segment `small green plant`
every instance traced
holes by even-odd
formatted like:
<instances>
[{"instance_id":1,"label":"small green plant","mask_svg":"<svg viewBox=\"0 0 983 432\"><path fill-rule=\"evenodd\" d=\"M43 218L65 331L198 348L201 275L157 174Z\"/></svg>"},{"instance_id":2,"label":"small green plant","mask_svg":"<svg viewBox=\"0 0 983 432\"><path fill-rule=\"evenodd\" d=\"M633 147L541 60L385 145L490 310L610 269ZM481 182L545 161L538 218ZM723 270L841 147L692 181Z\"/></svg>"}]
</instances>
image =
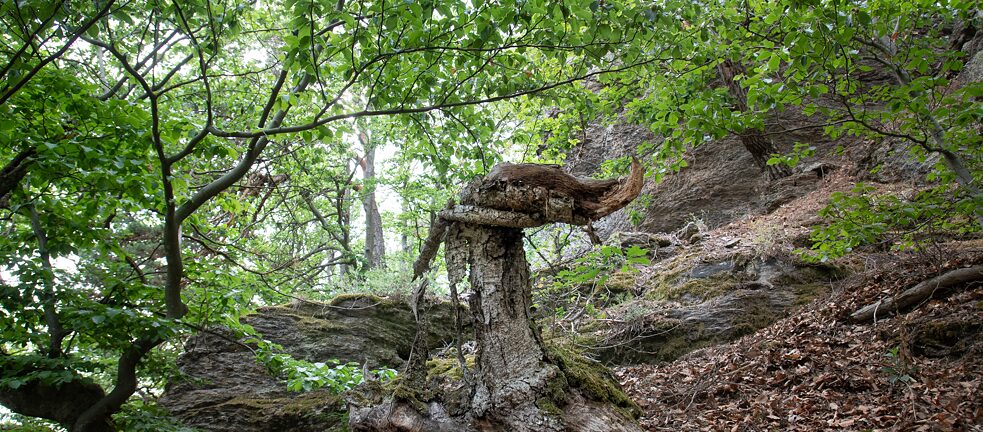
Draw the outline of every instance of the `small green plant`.
<instances>
[{"instance_id":1,"label":"small green plant","mask_svg":"<svg viewBox=\"0 0 983 432\"><path fill-rule=\"evenodd\" d=\"M556 282L564 285L577 284L586 284L590 283L601 287L616 271L627 272L638 271L632 266L637 265L648 265L650 261L647 256L648 251L635 245L625 249L615 246L602 246L599 250L593 251L578 259L574 268L567 270L563 270L557 273Z\"/></svg>"},{"instance_id":2,"label":"small green plant","mask_svg":"<svg viewBox=\"0 0 983 432\"><path fill-rule=\"evenodd\" d=\"M257 361L266 366L269 371L276 376L286 381L288 390L297 392L310 391L326 388L334 393L341 393L351 389L360 384L364 381L363 371L360 365L354 362L342 364L337 360L333 359L326 362L310 362L294 358L290 355L284 352L282 347L274 343L256 338L246 340L257 345L256 356ZM369 371L381 380L386 381L393 379L397 373L394 369L383 368Z\"/></svg>"},{"instance_id":3,"label":"small green plant","mask_svg":"<svg viewBox=\"0 0 983 432\"><path fill-rule=\"evenodd\" d=\"M535 298L537 309L551 312L553 317L559 319L574 319L583 315L599 318L604 316L603 307L622 302L635 294L622 293L626 286L634 285L634 276L629 276L639 271L633 266L649 264L648 251L635 245L626 249L615 246L603 246L578 258L570 268L559 271L549 280L536 282Z\"/></svg>"},{"instance_id":4,"label":"small green plant","mask_svg":"<svg viewBox=\"0 0 983 432\"><path fill-rule=\"evenodd\" d=\"M249 325L231 321L229 325L237 332L245 336L244 343L255 345L254 355L257 362L265 366L271 374L285 381L288 390L299 392L311 391L325 388L336 394L349 390L360 384L364 381L363 369L359 364L351 362L342 365L339 360L333 359L326 362L311 362L295 358L284 351L282 346L265 339L253 328ZM396 377L397 372L393 369L381 368L369 372L382 381L387 381Z\"/></svg>"},{"instance_id":5,"label":"small green plant","mask_svg":"<svg viewBox=\"0 0 983 432\"><path fill-rule=\"evenodd\" d=\"M800 252L807 261L822 262L843 256L860 246L882 244L896 250L918 249L925 244L936 239L940 233L963 234L980 230L974 221L977 203L970 197L954 198L945 185L919 192L912 199L905 199L889 194L878 194L873 187L860 183L847 193L839 192L832 194L829 205L818 213L828 221L827 225L814 228L810 239L814 243L810 250Z\"/></svg>"},{"instance_id":6,"label":"small green plant","mask_svg":"<svg viewBox=\"0 0 983 432\"><path fill-rule=\"evenodd\" d=\"M816 147L806 143L796 142L791 152L787 154L774 154L767 162L768 166L783 164L791 168L795 168L803 159L813 156L815 153Z\"/></svg>"},{"instance_id":7,"label":"small green plant","mask_svg":"<svg viewBox=\"0 0 983 432\"><path fill-rule=\"evenodd\" d=\"M651 205L653 201L653 196L650 194L642 194L634 200L628 207L629 214L629 218L631 225L637 227L643 222L646 215L646 211Z\"/></svg>"},{"instance_id":8,"label":"small green plant","mask_svg":"<svg viewBox=\"0 0 983 432\"><path fill-rule=\"evenodd\" d=\"M121 430L131 432L199 432L199 429L194 428L183 425L175 419L165 410L152 403L147 403L140 399L133 399L123 406L119 414L113 417L120 431Z\"/></svg>"},{"instance_id":9,"label":"small green plant","mask_svg":"<svg viewBox=\"0 0 983 432\"><path fill-rule=\"evenodd\" d=\"M908 384L915 381L912 375L915 373L917 368L907 359L900 347L893 347L884 354L885 360L885 364L882 370L888 376L888 380L892 385L899 383Z\"/></svg>"}]
</instances>

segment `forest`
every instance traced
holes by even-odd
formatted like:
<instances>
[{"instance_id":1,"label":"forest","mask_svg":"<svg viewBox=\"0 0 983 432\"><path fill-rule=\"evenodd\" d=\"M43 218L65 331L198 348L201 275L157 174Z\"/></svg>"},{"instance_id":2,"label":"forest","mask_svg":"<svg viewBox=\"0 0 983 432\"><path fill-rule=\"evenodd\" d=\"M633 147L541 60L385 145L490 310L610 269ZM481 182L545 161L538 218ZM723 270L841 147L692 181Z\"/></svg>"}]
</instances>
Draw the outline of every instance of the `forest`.
<instances>
[{"instance_id":1,"label":"forest","mask_svg":"<svg viewBox=\"0 0 983 432\"><path fill-rule=\"evenodd\" d=\"M0 431L418 431L981 430L983 423L983 83L983 11L971 0L0 0Z\"/></svg>"}]
</instances>

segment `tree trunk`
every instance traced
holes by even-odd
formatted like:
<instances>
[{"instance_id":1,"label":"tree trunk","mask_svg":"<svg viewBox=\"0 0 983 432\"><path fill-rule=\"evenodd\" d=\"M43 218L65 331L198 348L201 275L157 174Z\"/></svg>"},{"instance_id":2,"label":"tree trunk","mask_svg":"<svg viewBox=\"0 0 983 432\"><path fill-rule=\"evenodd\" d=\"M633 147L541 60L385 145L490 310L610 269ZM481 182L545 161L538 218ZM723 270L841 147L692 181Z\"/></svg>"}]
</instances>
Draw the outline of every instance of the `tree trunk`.
<instances>
[{"instance_id":1,"label":"tree trunk","mask_svg":"<svg viewBox=\"0 0 983 432\"><path fill-rule=\"evenodd\" d=\"M773 154L778 153L771 141L764 136L759 130L751 129L746 129L737 133L745 147L751 154L756 165L762 170L767 171L770 179L775 180L791 175L790 169L782 164L768 165L767 162ZM734 108L743 113L748 110L747 97L747 91L734 79L740 75L746 75L747 71L743 64L728 59L718 65L718 75L728 88L728 92L734 100Z\"/></svg>"},{"instance_id":2,"label":"tree trunk","mask_svg":"<svg viewBox=\"0 0 983 432\"><path fill-rule=\"evenodd\" d=\"M0 403L11 411L25 416L43 418L55 421L70 430L83 413L101 399L105 397L105 393L99 385L78 378L59 385L47 384L34 380L22 385L16 389L0 388ZM107 417L91 425L87 432L106 432L115 430Z\"/></svg>"},{"instance_id":3,"label":"tree trunk","mask_svg":"<svg viewBox=\"0 0 983 432\"><path fill-rule=\"evenodd\" d=\"M375 180L376 180L374 163L375 157L375 147L369 140L368 134L363 131L358 135L365 152L363 168L365 185L362 196L363 206L365 213L366 239L365 244L366 250L365 254L368 268L385 268L385 242L382 227L381 215L379 211L375 193Z\"/></svg>"},{"instance_id":4,"label":"tree trunk","mask_svg":"<svg viewBox=\"0 0 983 432\"><path fill-rule=\"evenodd\" d=\"M983 280L983 266L976 266L956 269L917 284L895 296L882 299L858 310L851 314L851 319L855 322L861 323L887 317L925 301L937 293L943 292L952 287L977 282Z\"/></svg>"},{"instance_id":5,"label":"tree trunk","mask_svg":"<svg viewBox=\"0 0 983 432\"><path fill-rule=\"evenodd\" d=\"M350 256L351 249L350 228L350 207L346 201L348 200L350 184L348 182L341 184L336 183L336 187L337 197L335 203L336 218L340 231L339 242L342 250L341 254ZM338 269L339 279L343 280L349 273L349 261L346 257L339 265Z\"/></svg>"},{"instance_id":6,"label":"tree trunk","mask_svg":"<svg viewBox=\"0 0 983 432\"><path fill-rule=\"evenodd\" d=\"M523 235L521 229L481 226L470 226L463 230L470 238L471 248L482 250L484 254L469 254L470 280L473 293L469 300L477 344L477 383L472 402L473 415L487 418L503 426L503 430L526 431L563 430L562 424L557 419L542 415L533 402L547 393L549 383L558 379L562 372L547 359L537 328L530 315L531 288L529 280L529 268L523 248Z\"/></svg>"},{"instance_id":7,"label":"tree trunk","mask_svg":"<svg viewBox=\"0 0 983 432\"><path fill-rule=\"evenodd\" d=\"M438 217L414 267L416 276L425 273L441 239L445 239L445 257L451 291L468 275L471 289L469 301L477 348L475 375L463 374L465 379L456 386L429 388L418 384L427 371L406 370L395 388L363 387L349 398L350 427L354 431L446 431L589 432L641 430L631 417L640 410L620 389L607 370L572 352L559 347L546 348L532 319L530 272L523 245L523 228L559 221L581 225L623 207L640 193L643 168L634 160L630 179L609 182L601 188L596 181L559 174L553 167L524 164L497 167L487 178L473 182L462 192L462 206L451 203ZM422 290L413 296L417 306L423 297Z\"/></svg>"}]
</instances>

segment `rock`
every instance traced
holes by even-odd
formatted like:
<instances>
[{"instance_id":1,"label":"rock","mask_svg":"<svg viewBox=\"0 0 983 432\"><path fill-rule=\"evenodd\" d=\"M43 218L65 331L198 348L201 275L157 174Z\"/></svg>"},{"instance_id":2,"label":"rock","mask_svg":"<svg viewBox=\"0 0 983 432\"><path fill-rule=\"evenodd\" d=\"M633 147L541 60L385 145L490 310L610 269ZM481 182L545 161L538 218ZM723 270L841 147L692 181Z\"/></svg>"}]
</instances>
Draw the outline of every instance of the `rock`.
<instances>
[{"instance_id":1,"label":"rock","mask_svg":"<svg viewBox=\"0 0 983 432\"><path fill-rule=\"evenodd\" d=\"M627 232L617 232L610 236L603 244L615 246L625 249L635 246L648 250L654 255L658 249L678 245L677 239L672 235L665 233Z\"/></svg>"},{"instance_id":2,"label":"rock","mask_svg":"<svg viewBox=\"0 0 983 432\"><path fill-rule=\"evenodd\" d=\"M671 361L693 350L730 341L766 326L828 290L829 281L840 276L833 268L794 265L775 259L750 258L735 252L719 261L701 262L695 254L677 256L656 264L657 277L640 285L646 290L643 297L624 303L608 313L612 317L624 317L604 321L601 326L584 325L590 331L584 335L596 341L595 355L605 363L622 365Z\"/></svg>"},{"instance_id":3,"label":"rock","mask_svg":"<svg viewBox=\"0 0 983 432\"><path fill-rule=\"evenodd\" d=\"M690 239L694 236L700 233L700 229L699 224L693 221L691 221L685 224L677 233L677 236L680 238Z\"/></svg>"},{"instance_id":4,"label":"rock","mask_svg":"<svg viewBox=\"0 0 983 432\"><path fill-rule=\"evenodd\" d=\"M837 169L838 169L838 166L833 164L821 161L820 161L802 166L800 172L803 173L810 173L820 178L824 178Z\"/></svg>"},{"instance_id":5,"label":"rock","mask_svg":"<svg viewBox=\"0 0 983 432\"><path fill-rule=\"evenodd\" d=\"M229 330L217 329L211 333L200 333L189 340L177 362L183 377L169 383L159 403L185 424L207 431L233 432L298 431L347 431L346 406L340 397L324 390L300 393L289 392L283 382L271 375L265 367L256 361L251 347L238 341ZM405 361L415 335L415 321L408 305L403 302L367 295L342 295L329 304L307 302L259 309L255 314L243 318L243 322L252 326L268 340L283 346L284 351L299 359L315 362L339 361L365 363L369 368L388 367L397 368ZM453 338L453 314L449 304L438 304L428 314L432 322L430 347L447 345Z\"/></svg>"},{"instance_id":6,"label":"rock","mask_svg":"<svg viewBox=\"0 0 983 432\"><path fill-rule=\"evenodd\" d=\"M956 82L962 85L983 81L983 51L978 51L967 62L957 78Z\"/></svg>"}]
</instances>

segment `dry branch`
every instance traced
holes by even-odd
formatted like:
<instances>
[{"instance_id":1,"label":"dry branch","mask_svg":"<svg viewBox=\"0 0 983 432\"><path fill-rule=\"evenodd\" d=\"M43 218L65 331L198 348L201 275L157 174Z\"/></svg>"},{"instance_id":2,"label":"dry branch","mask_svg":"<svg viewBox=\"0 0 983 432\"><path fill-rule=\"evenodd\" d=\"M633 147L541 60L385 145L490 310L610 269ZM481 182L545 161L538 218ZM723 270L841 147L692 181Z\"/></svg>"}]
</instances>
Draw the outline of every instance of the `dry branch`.
<instances>
[{"instance_id":1,"label":"dry branch","mask_svg":"<svg viewBox=\"0 0 983 432\"><path fill-rule=\"evenodd\" d=\"M855 322L864 322L876 319L877 316L888 316L915 305L931 297L935 292L956 286L979 281L983 281L983 266L976 266L972 267L956 269L922 282L894 297L883 299L862 308L851 314L851 319Z\"/></svg>"}]
</instances>

